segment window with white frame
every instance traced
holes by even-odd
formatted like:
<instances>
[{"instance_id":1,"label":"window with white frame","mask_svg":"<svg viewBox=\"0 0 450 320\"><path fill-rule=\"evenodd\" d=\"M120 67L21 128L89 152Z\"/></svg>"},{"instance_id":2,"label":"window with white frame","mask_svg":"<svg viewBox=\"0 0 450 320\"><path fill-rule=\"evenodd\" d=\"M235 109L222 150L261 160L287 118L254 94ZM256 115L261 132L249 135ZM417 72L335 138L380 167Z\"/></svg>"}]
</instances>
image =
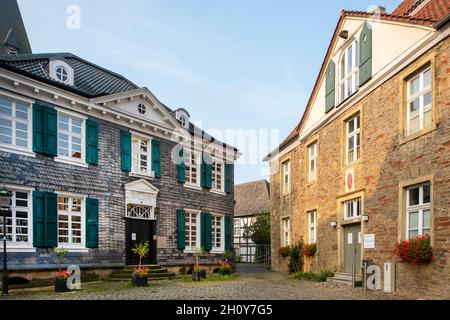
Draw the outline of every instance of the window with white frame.
<instances>
[{"instance_id":1,"label":"window with white frame","mask_svg":"<svg viewBox=\"0 0 450 320\"><path fill-rule=\"evenodd\" d=\"M234 229L234 237L236 238L241 236L241 232L240 219L234 219L234 225L233 223Z\"/></svg>"},{"instance_id":2,"label":"window with white frame","mask_svg":"<svg viewBox=\"0 0 450 320\"><path fill-rule=\"evenodd\" d=\"M83 157L83 125L84 121L82 119L60 113L62 114L58 114L58 157L78 161L82 161Z\"/></svg>"},{"instance_id":3,"label":"window with white frame","mask_svg":"<svg viewBox=\"0 0 450 320\"><path fill-rule=\"evenodd\" d=\"M132 172L135 173L147 175L152 175L151 166L151 141L150 139L134 135L132 137L132 151L133 157Z\"/></svg>"},{"instance_id":4,"label":"window with white frame","mask_svg":"<svg viewBox=\"0 0 450 320\"><path fill-rule=\"evenodd\" d=\"M223 242L224 232L223 230L224 226L224 222L223 224L224 216L212 215L212 249L215 250L223 250L224 246L224 240Z\"/></svg>"},{"instance_id":5,"label":"window with white frame","mask_svg":"<svg viewBox=\"0 0 450 320\"><path fill-rule=\"evenodd\" d=\"M432 97L431 92L431 69L429 66L428 68L416 75L411 79L407 81L407 120L406 135L411 135L431 125L432 123L431 101Z\"/></svg>"},{"instance_id":6,"label":"window with white frame","mask_svg":"<svg viewBox=\"0 0 450 320\"><path fill-rule=\"evenodd\" d=\"M406 235L408 239L414 238L418 236L430 235L430 206L431 198L430 185L431 184L428 183L418 186L411 187L407 189L406 204L406 223L407 226Z\"/></svg>"},{"instance_id":7,"label":"window with white frame","mask_svg":"<svg viewBox=\"0 0 450 320\"><path fill-rule=\"evenodd\" d=\"M283 220L282 218L283 235L282 244L283 246L287 246L290 245L290 218L284 218Z\"/></svg>"},{"instance_id":8,"label":"window with white frame","mask_svg":"<svg viewBox=\"0 0 450 320\"><path fill-rule=\"evenodd\" d=\"M59 195L58 198L58 245L62 247L74 246L81 247L83 242L82 235L84 231L83 218L82 216L83 212L82 208L83 198L71 196Z\"/></svg>"},{"instance_id":9,"label":"window with white frame","mask_svg":"<svg viewBox=\"0 0 450 320\"><path fill-rule=\"evenodd\" d=\"M61 82L66 83L69 81L69 74L67 70L62 66L58 66L55 71L56 79Z\"/></svg>"},{"instance_id":10,"label":"window with white frame","mask_svg":"<svg viewBox=\"0 0 450 320\"><path fill-rule=\"evenodd\" d=\"M360 115L359 113L347 121L346 126L346 131L347 135L346 142L347 149L346 151L347 159L347 163L351 163L359 159L360 155Z\"/></svg>"},{"instance_id":11,"label":"window with white frame","mask_svg":"<svg viewBox=\"0 0 450 320\"><path fill-rule=\"evenodd\" d=\"M200 169L200 154L195 152L191 150L184 149L185 165L185 180L187 184L198 186L200 185L199 173Z\"/></svg>"},{"instance_id":12,"label":"window with white frame","mask_svg":"<svg viewBox=\"0 0 450 320\"><path fill-rule=\"evenodd\" d=\"M185 249L190 250L198 250L199 248L199 233L200 229L199 220L199 214L198 212L194 212L186 211L185 216Z\"/></svg>"},{"instance_id":13,"label":"window with white frame","mask_svg":"<svg viewBox=\"0 0 450 320\"><path fill-rule=\"evenodd\" d=\"M1 146L17 148L27 150L31 148L30 134L31 130L31 116L30 105L5 98L0 98L0 144Z\"/></svg>"},{"instance_id":14,"label":"window with white frame","mask_svg":"<svg viewBox=\"0 0 450 320\"><path fill-rule=\"evenodd\" d=\"M361 216L361 197L360 197L346 201L343 203L344 207L344 219L351 219L356 218Z\"/></svg>"},{"instance_id":15,"label":"window with white frame","mask_svg":"<svg viewBox=\"0 0 450 320\"><path fill-rule=\"evenodd\" d=\"M283 193L286 194L290 192L290 160L288 160L282 163L282 173L283 185L282 183L283 189Z\"/></svg>"},{"instance_id":16,"label":"window with white frame","mask_svg":"<svg viewBox=\"0 0 450 320\"><path fill-rule=\"evenodd\" d=\"M10 203L10 211L6 213L6 238L8 243L15 244L27 244L31 242L30 225L31 199L30 192L26 191L12 190L12 197ZM0 234L4 235L3 224L4 224L3 215L0 215Z\"/></svg>"},{"instance_id":17,"label":"window with white frame","mask_svg":"<svg viewBox=\"0 0 450 320\"><path fill-rule=\"evenodd\" d=\"M223 177L224 175L224 165L223 161L217 159L213 159L212 166L212 189L214 190L223 191L224 189Z\"/></svg>"},{"instance_id":18,"label":"window with white frame","mask_svg":"<svg viewBox=\"0 0 450 320\"><path fill-rule=\"evenodd\" d=\"M317 147L317 142L315 142L308 147L308 181L312 181L316 180L317 176L317 158L318 154Z\"/></svg>"},{"instance_id":19,"label":"window with white frame","mask_svg":"<svg viewBox=\"0 0 450 320\"><path fill-rule=\"evenodd\" d=\"M308 212L308 227L309 225L308 231L309 229L308 240L309 244L316 243L317 241L317 213L315 210L313 211Z\"/></svg>"},{"instance_id":20,"label":"window with white frame","mask_svg":"<svg viewBox=\"0 0 450 320\"><path fill-rule=\"evenodd\" d=\"M342 55L339 66L339 72L340 76L339 81L339 101L342 102L357 91L359 86L359 43L356 39L350 46L346 48L346 49Z\"/></svg>"}]
</instances>

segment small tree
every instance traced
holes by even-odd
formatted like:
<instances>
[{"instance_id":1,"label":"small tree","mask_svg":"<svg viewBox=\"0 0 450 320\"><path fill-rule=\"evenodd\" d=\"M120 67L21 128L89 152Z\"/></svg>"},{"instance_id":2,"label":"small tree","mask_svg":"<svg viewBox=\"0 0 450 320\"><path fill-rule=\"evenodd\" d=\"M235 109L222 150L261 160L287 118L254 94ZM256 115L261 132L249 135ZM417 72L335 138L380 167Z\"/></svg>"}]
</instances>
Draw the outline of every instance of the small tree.
<instances>
[{"instance_id":1,"label":"small tree","mask_svg":"<svg viewBox=\"0 0 450 320\"><path fill-rule=\"evenodd\" d=\"M133 253L139 256L139 269L141 269L141 264L142 258L144 258L148 256L149 252L149 243L147 242L143 243L140 243L135 245L135 246L132 250Z\"/></svg>"},{"instance_id":2,"label":"small tree","mask_svg":"<svg viewBox=\"0 0 450 320\"><path fill-rule=\"evenodd\" d=\"M303 270L303 255L301 254L301 250L303 246L303 239L301 238L297 243L291 246L291 250L289 256L289 263L288 265L289 273L295 273L299 272Z\"/></svg>"},{"instance_id":3,"label":"small tree","mask_svg":"<svg viewBox=\"0 0 450 320\"><path fill-rule=\"evenodd\" d=\"M58 266L59 272L62 272L62 264L66 262L66 259L69 252L68 249L62 248L54 248L53 251L55 255Z\"/></svg>"},{"instance_id":4,"label":"small tree","mask_svg":"<svg viewBox=\"0 0 450 320\"><path fill-rule=\"evenodd\" d=\"M252 224L248 229L248 233L243 236L249 238L256 244L266 244L270 243L270 232L271 234L270 225L270 213L264 213L256 216L255 220Z\"/></svg>"}]
</instances>

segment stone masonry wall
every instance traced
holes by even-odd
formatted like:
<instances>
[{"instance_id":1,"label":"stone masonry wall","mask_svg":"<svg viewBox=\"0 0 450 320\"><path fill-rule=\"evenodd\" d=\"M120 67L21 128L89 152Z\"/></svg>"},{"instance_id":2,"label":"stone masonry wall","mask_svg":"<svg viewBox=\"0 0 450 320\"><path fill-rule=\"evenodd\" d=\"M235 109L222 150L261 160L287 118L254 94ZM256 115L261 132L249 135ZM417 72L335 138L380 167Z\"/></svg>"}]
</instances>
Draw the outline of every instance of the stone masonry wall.
<instances>
[{"instance_id":1,"label":"stone masonry wall","mask_svg":"<svg viewBox=\"0 0 450 320\"><path fill-rule=\"evenodd\" d=\"M279 160L291 156L292 192L287 197L280 194L280 172L271 172L272 211L274 214L272 231L273 269L282 271L286 262L278 255L280 240L280 218L287 215L291 217L292 225L292 243L302 237L307 240L307 211L316 209L318 217L318 254L307 263L307 269L317 272L323 270L342 271L342 262L337 261L340 248L338 237L342 230L338 205L339 197L345 196L344 174L347 167L344 161L345 146L344 127L344 120L359 110L361 114L361 158L354 166L355 190L364 192L364 214L369 216L369 222L362 222L363 234L375 234L376 244L375 249L364 249L361 257L373 259L383 270L383 262L392 261L396 262L396 287L397 291L433 294L450 298L450 112L450 69L448 61L450 53L450 40L447 38L423 56L431 54L435 57L435 115L436 129L415 139L401 144L400 139L401 132L399 125L400 84L405 75L406 69L385 82L358 103L315 133L319 144L318 181L310 186L305 184L306 166L305 143L301 144ZM399 238L399 185L403 182L431 175L432 193L433 228L432 239L436 261L428 265L419 267L401 263L394 253L394 244ZM338 228L332 228L329 223L338 220ZM404 239L404 229L400 237Z\"/></svg>"}]
</instances>

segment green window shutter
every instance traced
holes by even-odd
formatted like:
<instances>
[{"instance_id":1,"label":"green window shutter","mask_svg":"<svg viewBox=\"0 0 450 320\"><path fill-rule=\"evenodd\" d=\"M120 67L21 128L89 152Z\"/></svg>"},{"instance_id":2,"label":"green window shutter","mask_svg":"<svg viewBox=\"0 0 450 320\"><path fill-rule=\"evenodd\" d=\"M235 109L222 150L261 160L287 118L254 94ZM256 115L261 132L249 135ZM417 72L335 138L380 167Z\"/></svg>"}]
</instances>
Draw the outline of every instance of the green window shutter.
<instances>
[{"instance_id":1,"label":"green window shutter","mask_svg":"<svg viewBox=\"0 0 450 320\"><path fill-rule=\"evenodd\" d=\"M154 140L153 138L152 143L152 169L155 175L155 177L161 177L161 170L160 151L160 141L158 140Z\"/></svg>"},{"instance_id":2,"label":"green window shutter","mask_svg":"<svg viewBox=\"0 0 450 320\"><path fill-rule=\"evenodd\" d=\"M186 249L185 248L185 211L182 209L178 209L177 212L177 249L182 250Z\"/></svg>"},{"instance_id":3,"label":"green window shutter","mask_svg":"<svg viewBox=\"0 0 450 320\"><path fill-rule=\"evenodd\" d=\"M330 61L327 68L325 76L326 78L325 101L325 113L327 113L333 109L335 105L335 73L336 69L335 64L331 59Z\"/></svg>"},{"instance_id":4,"label":"green window shutter","mask_svg":"<svg viewBox=\"0 0 450 320\"><path fill-rule=\"evenodd\" d=\"M88 119L86 122L86 162L90 164L97 165L98 165L98 123L94 121Z\"/></svg>"},{"instance_id":5,"label":"green window shutter","mask_svg":"<svg viewBox=\"0 0 450 320\"><path fill-rule=\"evenodd\" d=\"M130 172L131 170L132 153L131 138L131 133L127 131L122 130L121 133L121 140L120 144L121 148L121 168L123 171Z\"/></svg>"},{"instance_id":6,"label":"green window shutter","mask_svg":"<svg viewBox=\"0 0 450 320\"><path fill-rule=\"evenodd\" d=\"M206 164L203 158L204 154L202 154L200 168L201 169L200 172L201 187L204 188L206 188Z\"/></svg>"},{"instance_id":7,"label":"green window shutter","mask_svg":"<svg viewBox=\"0 0 450 320\"><path fill-rule=\"evenodd\" d=\"M230 251L232 250L232 219L230 216L226 216L225 219L225 250Z\"/></svg>"},{"instance_id":8,"label":"green window shutter","mask_svg":"<svg viewBox=\"0 0 450 320\"><path fill-rule=\"evenodd\" d=\"M45 153L45 134L44 111L45 106L35 104L33 106L33 151L37 153Z\"/></svg>"},{"instance_id":9,"label":"green window shutter","mask_svg":"<svg viewBox=\"0 0 450 320\"><path fill-rule=\"evenodd\" d=\"M359 77L359 85L361 86L371 79L372 75L372 29L370 25L366 22L363 27L359 40L360 50L359 49L360 54Z\"/></svg>"},{"instance_id":10,"label":"green window shutter","mask_svg":"<svg viewBox=\"0 0 450 320\"><path fill-rule=\"evenodd\" d=\"M47 106L44 111L45 117L45 154L53 156L57 156L57 111L53 108Z\"/></svg>"},{"instance_id":11,"label":"green window shutter","mask_svg":"<svg viewBox=\"0 0 450 320\"><path fill-rule=\"evenodd\" d=\"M232 186L233 182L232 175L232 164L225 164L225 192L227 193L231 193L232 191Z\"/></svg>"},{"instance_id":12,"label":"green window shutter","mask_svg":"<svg viewBox=\"0 0 450 320\"><path fill-rule=\"evenodd\" d=\"M201 177L202 187L207 189L211 189L212 185L212 160L210 155L206 153L203 153L202 157L201 170Z\"/></svg>"},{"instance_id":13,"label":"green window shutter","mask_svg":"<svg viewBox=\"0 0 450 320\"><path fill-rule=\"evenodd\" d=\"M33 191L33 246L37 248L41 248L46 246L45 233L45 193L40 191Z\"/></svg>"},{"instance_id":14,"label":"green window shutter","mask_svg":"<svg viewBox=\"0 0 450 320\"><path fill-rule=\"evenodd\" d=\"M98 199L88 198L86 200L86 248L98 248L99 238L99 203Z\"/></svg>"},{"instance_id":15,"label":"green window shutter","mask_svg":"<svg viewBox=\"0 0 450 320\"><path fill-rule=\"evenodd\" d=\"M179 183L185 183L185 168L184 153L183 148L180 148L179 155L179 157L177 167L177 179Z\"/></svg>"},{"instance_id":16,"label":"green window shutter","mask_svg":"<svg viewBox=\"0 0 450 320\"><path fill-rule=\"evenodd\" d=\"M205 233L206 239L205 244L205 248L207 251L211 251L212 249L212 215L208 213L206 213L205 216Z\"/></svg>"},{"instance_id":17,"label":"green window shutter","mask_svg":"<svg viewBox=\"0 0 450 320\"><path fill-rule=\"evenodd\" d=\"M201 240L200 242L202 247L206 250L206 237L207 239L206 230L206 218L207 214L203 212L201 212L200 217L200 232Z\"/></svg>"},{"instance_id":18,"label":"green window shutter","mask_svg":"<svg viewBox=\"0 0 450 320\"><path fill-rule=\"evenodd\" d=\"M46 233L45 231L46 239L46 247L57 247L57 243L58 243L57 239L58 227L57 223L58 219L57 196L57 193L45 192L45 200L46 222Z\"/></svg>"}]
</instances>

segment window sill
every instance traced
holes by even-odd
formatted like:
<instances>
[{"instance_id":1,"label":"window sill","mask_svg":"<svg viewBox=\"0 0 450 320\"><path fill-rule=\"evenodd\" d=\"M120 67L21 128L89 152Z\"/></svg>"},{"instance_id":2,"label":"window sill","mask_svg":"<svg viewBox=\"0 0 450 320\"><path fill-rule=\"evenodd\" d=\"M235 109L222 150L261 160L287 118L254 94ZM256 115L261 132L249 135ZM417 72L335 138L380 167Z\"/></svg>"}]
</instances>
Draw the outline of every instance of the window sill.
<instances>
[{"instance_id":1,"label":"window sill","mask_svg":"<svg viewBox=\"0 0 450 320\"><path fill-rule=\"evenodd\" d=\"M81 161L78 161L65 158L59 157L55 157L54 160L56 162L62 163L79 166L81 167L88 168L88 164Z\"/></svg>"},{"instance_id":2,"label":"window sill","mask_svg":"<svg viewBox=\"0 0 450 320\"><path fill-rule=\"evenodd\" d=\"M211 189L211 193L217 194L220 195L226 195L226 194L225 192L221 190L217 190Z\"/></svg>"},{"instance_id":3,"label":"window sill","mask_svg":"<svg viewBox=\"0 0 450 320\"><path fill-rule=\"evenodd\" d=\"M306 187L309 187L314 185L317 184L318 180L317 178L311 181L306 183Z\"/></svg>"},{"instance_id":4,"label":"window sill","mask_svg":"<svg viewBox=\"0 0 450 320\"><path fill-rule=\"evenodd\" d=\"M69 247L62 245L60 246L58 246L58 248L63 249L63 248L68 250L70 252L82 253L86 253L89 252L89 249L81 247Z\"/></svg>"},{"instance_id":5,"label":"window sill","mask_svg":"<svg viewBox=\"0 0 450 320\"><path fill-rule=\"evenodd\" d=\"M185 249L184 248L183 253L198 253L201 251L198 249Z\"/></svg>"},{"instance_id":6,"label":"window sill","mask_svg":"<svg viewBox=\"0 0 450 320\"><path fill-rule=\"evenodd\" d=\"M346 163L345 166L346 168L350 168L355 166L361 163L361 158L360 158L356 160L351 162Z\"/></svg>"},{"instance_id":7,"label":"window sill","mask_svg":"<svg viewBox=\"0 0 450 320\"><path fill-rule=\"evenodd\" d=\"M35 158L37 156L33 152L27 149L16 148L12 146L6 145L1 145L0 147L0 151L17 154L20 155L27 156Z\"/></svg>"},{"instance_id":8,"label":"window sill","mask_svg":"<svg viewBox=\"0 0 450 320\"><path fill-rule=\"evenodd\" d=\"M183 185L187 188L188 188L200 191L202 190L202 186L201 188L200 186L187 183L186 183Z\"/></svg>"},{"instance_id":9,"label":"window sill","mask_svg":"<svg viewBox=\"0 0 450 320\"><path fill-rule=\"evenodd\" d=\"M226 251L223 249L214 249L209 252L212 254L222 254Z\"/></svg>"},{"instance_id":10,"label":"window sill","mask_svg":"<svg viewBox=\"0 0 450 320\"><path fill-rule=\"evenodd\" d=\"M408 142L416 139L433 131L437 129L437 127L436 123L433 123L433 124L413 134L406 136L401 136L399 143L401 145L402 145Z\"/></svg>"},{"instance_id":11,"label":"window sill","mask_svg":"<svg viewBox=\"0 0 450 320\"><path fill-rule=\"evenodd\" d=\"M155 177L153 171L152 174L147 174L132 172L130 172L129 176L132 177L142 178L147 179L153 180Z\"/></svg>"},{"instance_id":12,"label":"window sill","mask_svg":"<svg viewBox=\"0 0 450 320\"><path fill-rule=\"evenodd\" d=\"M24 246L18 245L7 244L7 254L8 252L15 253L35 253L37 249L30 245L29 244Z\"/></svg>"}]
</instances>

